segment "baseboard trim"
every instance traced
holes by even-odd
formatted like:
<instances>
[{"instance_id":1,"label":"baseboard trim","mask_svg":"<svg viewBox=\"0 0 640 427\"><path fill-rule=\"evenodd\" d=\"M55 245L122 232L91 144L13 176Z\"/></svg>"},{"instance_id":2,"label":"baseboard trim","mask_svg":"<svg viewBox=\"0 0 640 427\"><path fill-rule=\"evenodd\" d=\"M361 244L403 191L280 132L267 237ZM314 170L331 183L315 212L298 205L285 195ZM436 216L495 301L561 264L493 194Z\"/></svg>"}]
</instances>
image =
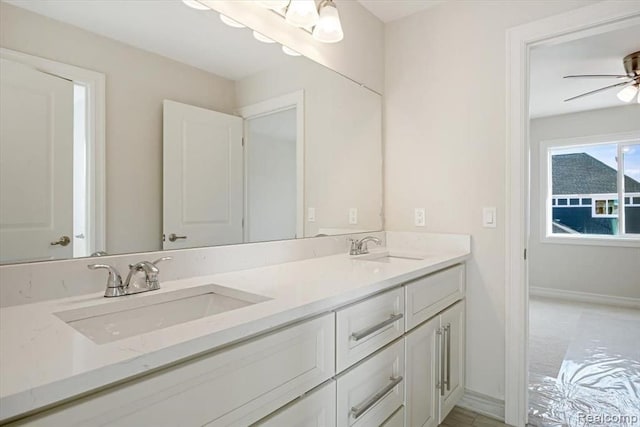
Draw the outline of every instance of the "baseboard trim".
<instances>
[{"instance_id":1,"label":"baseboard trim","mask_svg":"<svg viewBox=\"0 0 640 427\"><path fill-rule=\"evenodd\" d=\"M504 421L505 417L505 408L504 401L490 396L467 389L465 389L465 392L462 398L457 404L458 406L501 421Z\"/></svg>"},{"instance_id":2,"label":"baseboard trim","mask_svg":"<svg viewBox=\"0 0 640 427\"><path fill-rule=\"evenodd\" d=\"M621 307L640 308L640 298L636 298L612 296L582 292L563 290L548 288L529 286L529 295L536 296L545 297L573 301L609 305Z\"/></svg>"}]
</instances>

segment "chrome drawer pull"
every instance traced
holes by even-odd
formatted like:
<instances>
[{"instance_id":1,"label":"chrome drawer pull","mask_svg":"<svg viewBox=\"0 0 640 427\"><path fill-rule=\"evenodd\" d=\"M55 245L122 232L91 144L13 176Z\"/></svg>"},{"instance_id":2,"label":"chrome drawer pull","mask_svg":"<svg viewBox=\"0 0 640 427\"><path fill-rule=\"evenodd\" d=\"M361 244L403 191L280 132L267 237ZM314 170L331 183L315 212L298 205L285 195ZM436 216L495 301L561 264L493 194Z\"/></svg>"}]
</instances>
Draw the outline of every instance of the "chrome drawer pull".
<instances>
[{"instance_id":1,"label":"chrome drawer pull","mask_svg":"<svg viewBox=\"0 0 640 427\"><path fill-rule=\"evenodd\" d=\"M445 328L446 338L447 352L447 358L446 362L447 366L446 379L445 383L448 391L450 391L451 387L450 381L451 373L451 325L447 324Z\"/></svg>"},{"instance_id":2,"label":"chrome drawer pull","mask_svg":"<svg viewBox=\"0 0 640 427\"><path fill-rule=\"evenodd\" d=\"M384 388L377 392L360 405L355 406L351 408L351 413L355 419L357 419L370 408L376 404L380 400L403 380L402 375L397 377L391 377L390 380L391 382L384 387Z\"/></svg>"},{"instance_id":3,"label":"chrome drawer pull","mask_svg":"<svg viewBox=\"0 0 640 427\"><path fill-rule=\"evenodd\" d=\"M392 324L398 320L403 318L403 313L392 315L387 319L380 323L365 329L352 333L351 336L354 340L358 341L389 325Z\"/></svg>"},{"instance_id":4,"label":"chrome drawer pull","mask_svg":"<svg viewBox=\"0 0 640 427\"><path fill-rule=\"evenodd\" d=\"M439 385L440 391L440 395L444 397L445 391L445 367L444 367L446 355L445 354L445 340L443 328L438 328L436 333L439 337L440 355L440 381Z\"/></svg>"}]
</instances>

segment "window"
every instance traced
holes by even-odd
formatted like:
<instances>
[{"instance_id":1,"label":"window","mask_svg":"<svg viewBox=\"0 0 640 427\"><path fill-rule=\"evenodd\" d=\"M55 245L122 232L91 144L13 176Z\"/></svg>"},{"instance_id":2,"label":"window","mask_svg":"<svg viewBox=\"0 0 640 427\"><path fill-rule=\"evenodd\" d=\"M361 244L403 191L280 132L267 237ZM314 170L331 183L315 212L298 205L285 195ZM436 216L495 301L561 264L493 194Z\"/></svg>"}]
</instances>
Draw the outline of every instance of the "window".
<instances>
[{"instance_id":1,"label":"window","mask_svg":"<svg viewBox=\"0 0 640 427\"><path fill-rule=\"evenodd\" d=\"M544 241L557 241L575 240L581 243L606 239L618 241L633 241L636 245L640 240L640 203L636 203L640 198L640 133L636 132L630 134L549 141L541 142L541 226Z\"/></svg>"}]
</instances>

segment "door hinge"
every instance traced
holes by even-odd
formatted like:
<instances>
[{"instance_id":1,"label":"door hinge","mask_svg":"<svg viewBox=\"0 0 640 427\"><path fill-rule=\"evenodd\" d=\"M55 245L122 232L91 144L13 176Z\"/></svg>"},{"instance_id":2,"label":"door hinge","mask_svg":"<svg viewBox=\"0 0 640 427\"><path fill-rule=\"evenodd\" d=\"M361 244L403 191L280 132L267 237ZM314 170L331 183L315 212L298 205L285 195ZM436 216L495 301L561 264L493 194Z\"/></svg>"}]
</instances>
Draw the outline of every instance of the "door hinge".
<instances>
[{"instance_id":1,"label":"door hinge","mask_svg":"<svg viewBox=\"0 0 640 427\"><path fill-rule=\"evenodd\" d=\"M242 147L246 146L245 145L245 141L244 136L241 140Z\"/></svg>"},{"instance_id":2,"label":"door hinge","mask_svg":"<svg viewBox=\"0 0 640 427\"><path fill-rule=\"evenodd\" d=\"M525 260L527 260L527 250L525 247L524 251L524 255L523 253L524 259Z\"/></svg>"},{"instance_id":3,"label":"door hinge","mask_svg":"<svg viewBox=\"0 0 640 427\"><path fill-rule=\"evenodd\" d=\"M243 229L245 225L245 220L243 217L241 221L242 227Z\"/></svg>"}]
</instances>

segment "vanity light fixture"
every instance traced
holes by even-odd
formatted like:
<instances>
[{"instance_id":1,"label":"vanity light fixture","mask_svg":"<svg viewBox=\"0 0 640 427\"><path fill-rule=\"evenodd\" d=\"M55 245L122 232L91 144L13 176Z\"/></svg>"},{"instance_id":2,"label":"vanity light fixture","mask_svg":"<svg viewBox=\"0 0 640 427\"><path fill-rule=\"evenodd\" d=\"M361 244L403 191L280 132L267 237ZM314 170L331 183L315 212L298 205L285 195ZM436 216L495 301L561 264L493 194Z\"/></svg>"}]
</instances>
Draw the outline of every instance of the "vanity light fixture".
<instances>
[{"instance_id":1,"label":"vanity light fixture","mask_svg":"<svg viewBox=\"0 0 640 427\"><path fill-rule=\"evenodd\" d=\"M638 93L639 92L638 85L631 85L624 88L617 93L617 97L622 101L627 103L632 102L634 98ZM638 98L638 103L640 103L640 98Z\"/></svg>"},{"instance_id":2,"label":"vanity light fixture","mask_svg":"<svg viewBox=\"0 0 640 427\"><path fill-rule=\"evenodd\" d=\"M246 27L242 24L222 14L220 14L220 20L227 25L234 28L244 28Z\"/></svg>"},{"instance_id":3,"label":"vanity light fixture","mask_svg":"<svg viewBox=\"0 0 640 427\"><path fill-rule=\"evenodd\" d=\"M337 8L332 0L322 0L319 6L319 19L313 30L312 35L316 40L327 43L335 43L341 41L344 36Z\"/></svg>"},{"instance_id":4,"label":"vanity light fixture","mask_svg":"<svg viewBox=\"0 0 640 427\"><path fill-rule=\"evenodd\" d=\"M259 0L258 3L262 6L269 9L276 11L283 11L288 6L289 2L289 0Z\"/></svg>"},{"instance_id":5,"label":"vanity light fixture","mask_svg":"<svg viewBox=\"0 0 640 427\"><path fill-rule=\"evenodd\" d=\"M301 56L301 54L294 50L284 45L282 47L282 51L286 54L290 56Z\"/></svg>"},{"instance_id":6,"label":"vanity light fixture","mask_svg":"<svg viewBox=\"0 0 640 427\"><path fill-rule=\"evenodd\" d=\"M184 4L194 9L199 10L209 10L209 7L203 4L196 0L182 0Z\"/></svg>"},{"instance_id":7,"label":"vanity light fixture","mask_svg":"<svg viewBox=\"0 0 640 427\"><path fill-rule=\"evenodd\" d=\"M268 44L275 43L275 41L254 30L253 33L254 38L259 41L265 43L270 43Z\"/></svg>"},{"instance_id":8,"label":"vanity light fixture","mask_svg":"<svg viewBox=\"0 0 640 427\"><path fill-rule=\"evenodd\" d=\"M286 10L285 19L288 23L294 26L304 28L310 28L317 24L319 18L318 11L316 8L315 0L291 0Z\"/></svg>"}]
</instances>

